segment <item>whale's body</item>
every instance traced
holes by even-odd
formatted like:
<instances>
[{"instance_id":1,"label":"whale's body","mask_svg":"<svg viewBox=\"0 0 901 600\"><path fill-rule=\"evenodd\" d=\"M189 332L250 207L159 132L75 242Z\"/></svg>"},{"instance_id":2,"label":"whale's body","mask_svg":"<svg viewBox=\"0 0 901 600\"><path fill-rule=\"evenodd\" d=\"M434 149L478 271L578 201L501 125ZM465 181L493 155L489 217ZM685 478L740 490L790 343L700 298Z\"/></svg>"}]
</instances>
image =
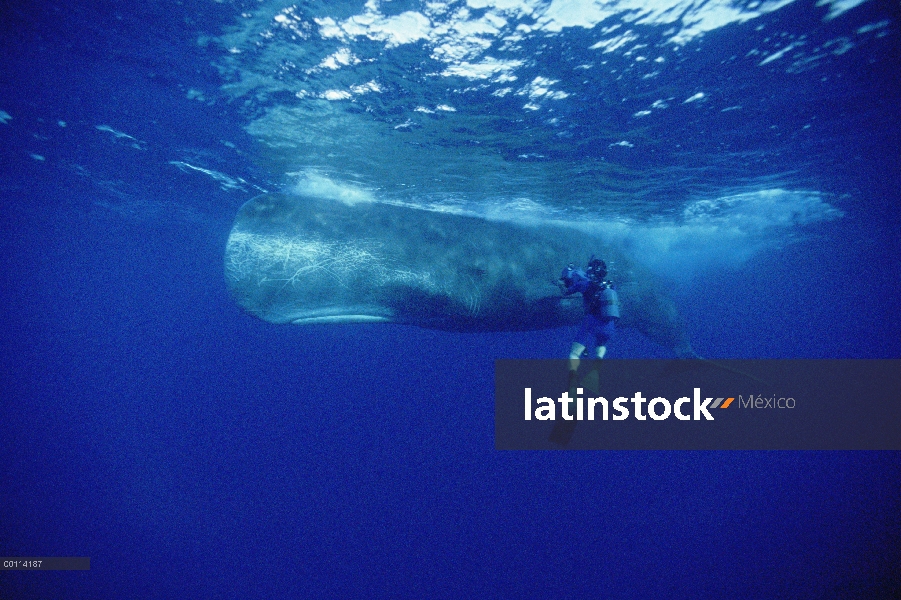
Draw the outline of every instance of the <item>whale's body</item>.
<instances>
[{"instance_id":1,"label":"whale's body","mask_svg":"<svg viewBox=\"0 0 901 600\"><path fill-rule=\"evenodd\" d=\"M593 253L610 264L610 276L618 286L622 309L621 325L635 328L682 357L693 354L673 302L655 288L651 277L617 250L590 236L568 228L552 226L527 226L392 205L364 202L350 205L337 201L283 194L266 194L250 200L240 209L227 243L225 257L226 279L237 302L250 313L269 322L293 324L391 322L452 331L498 331L542 329L577 324L583 315L582 297L562 298L555 282L564 265L583 262Z\"/></svg>"}]
</instances>

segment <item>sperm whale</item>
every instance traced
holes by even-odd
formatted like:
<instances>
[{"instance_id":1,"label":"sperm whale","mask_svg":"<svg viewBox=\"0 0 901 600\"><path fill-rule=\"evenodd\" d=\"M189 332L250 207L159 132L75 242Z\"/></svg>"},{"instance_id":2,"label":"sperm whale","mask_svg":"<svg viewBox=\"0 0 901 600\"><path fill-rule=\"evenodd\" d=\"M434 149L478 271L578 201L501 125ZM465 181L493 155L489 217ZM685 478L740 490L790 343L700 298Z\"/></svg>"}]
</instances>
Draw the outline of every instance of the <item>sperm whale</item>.
<instances>
[{"instance_id":1,"label":"sperm whale","mask_svg":"<svg viewBox=\"0 0 901 600\"><path fill-rule=\"evenodd\" d=\"M619 290L622 314L620 325L634 328L682 358L694 355L675 304L655 284L654 277L613 245L585 233L557 225L524 225L374 202L349 203L301 195L273 193L258 196L243 205L236 216L225 250L225 276L234 298L248 313L270 322L296 324L390 322L458 332L532 330L577 324L583 313L581 297L562 298L555 282L563 265L584 261L591 253L606 259Z\"/></svg>"}]
</instances>

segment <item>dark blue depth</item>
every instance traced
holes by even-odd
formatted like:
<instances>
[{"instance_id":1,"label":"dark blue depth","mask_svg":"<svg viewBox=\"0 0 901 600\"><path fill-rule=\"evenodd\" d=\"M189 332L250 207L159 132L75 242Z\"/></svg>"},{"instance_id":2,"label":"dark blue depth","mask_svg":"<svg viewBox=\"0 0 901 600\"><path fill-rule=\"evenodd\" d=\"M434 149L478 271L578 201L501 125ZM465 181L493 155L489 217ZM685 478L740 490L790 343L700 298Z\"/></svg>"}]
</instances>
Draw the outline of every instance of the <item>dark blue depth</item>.
<instances>
[{"instance_id":1,"label":"dark blue depth","mask_svg":"<svg viewBox=\"0 0 901 600\"><path fill-rule=\"evenodd\" d=\"M575 329L508 334L453 334L392 325L277 327L245 315L230 299L222 274L223 247L237 208L260 188L279 186L244 129L241 106L186 99L191 87L216 97L215 49L197 46L198 31L217 33L253 4L189 3L154 9L153 3L65 4L33 2L0 11L0 108L13 117L0 127L0 460L0 554L7 556L90 556L91 571L0 574L0 598L547 598L894 598L901 594L901 459L890 452L500 452L493 450L494 359L566 357ZM734 129L729 150L791 170L793 155L819 149L834 169L826 179L847 217L819 225L806 239L755 256L737 268L702 272L674 293L698 353L714 358L897 358L901 355L897 191L899 184L898 9L872 0L847 19L891 18L885 45L851 56L841 72L848 94L822 100L828 127L817 136L779 141L778 153L767 155L766 132ZM655 358L669 355L633 331L620 330L608 350L611 358ZM206 167L245 179L245 191L229 191L169 163L187 156L204 157ZM671 135L689 140L673 161L715 153L707 135L672 125ZM759 95L768 82L720 81L724 93ZM104 124L138 138L143 148L95 129ZM822 93L813 77L789 92L798 96ZM705 62L688 63L686 77L704 77ZM789 96L778 123L793 121Z\"/></svg>"}]
</instances>

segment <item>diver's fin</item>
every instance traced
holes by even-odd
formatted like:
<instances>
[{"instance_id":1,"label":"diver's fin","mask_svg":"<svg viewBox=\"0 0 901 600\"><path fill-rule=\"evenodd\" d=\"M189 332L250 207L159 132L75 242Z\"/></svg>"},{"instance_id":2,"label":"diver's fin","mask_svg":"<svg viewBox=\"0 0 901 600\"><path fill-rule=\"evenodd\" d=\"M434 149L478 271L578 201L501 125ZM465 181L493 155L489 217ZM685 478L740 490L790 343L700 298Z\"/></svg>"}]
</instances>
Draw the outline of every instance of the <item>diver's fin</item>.
<instances>
[{"instance_id":1,"label":"diver's fin","mask_svg":"<svg viewBox=\"0 0 901 600\"><path fill-rule=\"evenodd\" d=\"M564 447L568 445L573 435L576 424L575 420L568 421L561 418L556 421L548 440L553 443Z\"/></svg>"},{"instance_id":2,"label":"diver's fin","mask_svg":"<svg viewBox=\"0 0 901 600\"><path fill-rule=\"evenodd\" d=\"M585 394L599 394L599 373L597 367L593 367L585 376L582 380L581 385Z\"/></svg>"},{"instance_id":3,"label":"diver's fin","mask_svg":"<svg viewBox=\"0 0 901 600\"><path fill-rule=\"evenodd\" d=\"M701 358L700 360L712 367L734 373L742 376L764 385L770 385L766 381L756 376L741 370L725 365L720 364L710 360Z\"/></svg>"},{"instance_id":4,"label":"diver's fin","mask_svg":"<svg viewBox=\"0 0 901 600\"><path fill-rule=\"evenodd\" d=\"M597 394L599 391L599 377L598 366L594 365L588 373L580 380L577 379L576 371L570 371L568 385L569 397L573 398L570 413L574 418L570 421L561 418L555 422L555 425L548 439L553 443L562 446L567 446L572 438L576 425L575 415L576 411L575 406L575 399L577 396L577 388L582 387L584 394Z\"/></svg>"},{"instance_id":5,"label":"diver's fin","mask_svg":"<svg viewBox=\"0 0 901 600\"><path fill-rule=\"evenodd\" d=\"M763 379L735 368L725 365L720 364L711 360L695 355L693 358L670 360L658 376L659 379L672 375L705 368L712 368L727 371L747 378L762 384L768 384Z\"/></svg>"}]
</instances>

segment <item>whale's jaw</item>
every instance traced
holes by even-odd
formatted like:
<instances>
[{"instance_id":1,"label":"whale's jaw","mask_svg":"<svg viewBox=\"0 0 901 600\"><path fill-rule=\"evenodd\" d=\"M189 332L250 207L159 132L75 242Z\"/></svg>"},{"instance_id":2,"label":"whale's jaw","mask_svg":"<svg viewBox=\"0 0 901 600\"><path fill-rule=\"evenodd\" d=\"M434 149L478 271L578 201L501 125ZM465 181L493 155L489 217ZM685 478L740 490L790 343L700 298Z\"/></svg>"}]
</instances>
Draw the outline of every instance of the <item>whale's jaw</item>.
<instances>
[{"instance_id":1,"label":"whale's jaw","mask_svg":"<svg viewBox=\"0 0 901 600\"><path fill-rule=\"evenodd\" d=\"M309 317L294 319L291 323L297 325L320 324L355 324L360 323L391 322L390 318L376 315L354 314L348 314L344 315L333 315L314 317Z\"/></svg>"},{"instance_id":2,"label":"whale's jaw","mask_svg":"<svg viewBox=\"0 0 901 600\"><path fill-rule=\"evenodd\" d=\"M394 321L393 316L390 312L380 307L368 306L354 306L350 307L332 307L309 310L300 310L291 314L284 321L296 325L325 324L348 324L371 323L385 323Z\"/></svg>"}]
</instances>

